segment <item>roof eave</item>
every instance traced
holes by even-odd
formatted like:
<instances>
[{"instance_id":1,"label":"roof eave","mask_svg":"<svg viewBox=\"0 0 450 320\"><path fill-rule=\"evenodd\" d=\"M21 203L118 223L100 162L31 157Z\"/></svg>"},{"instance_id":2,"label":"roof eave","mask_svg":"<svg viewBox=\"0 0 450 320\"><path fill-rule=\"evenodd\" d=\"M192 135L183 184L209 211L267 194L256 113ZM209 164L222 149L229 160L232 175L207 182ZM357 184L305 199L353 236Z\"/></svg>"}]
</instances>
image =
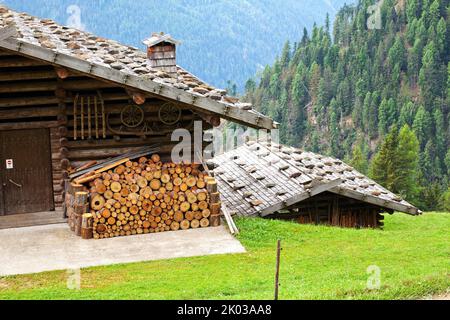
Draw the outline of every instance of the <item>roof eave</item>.
<instances>
[{"instance_id":1,"label":"roof eave","mask_svg":"<svg viewBox=\"0 0 450 320\"><path fill-rule=\"evenodd\" d=\"M417 208L413 206L408 206L403 204L388 200L384 200L379 198L375 196L359 193L360 192L350 190L337 186L328 191L351 198L358 200L376 205L383 208L386 208L405 213L412 215L420 215L422 212Z\"/></svg>"},{"instance_id":2,"label":"roof eave","mask_svg":"<svg viewBox=\"0 0 450 320\"><path fill-rule=\"evenodd\" d=\"M209 98L190 93L178 88L171 87L162 83L157 83L151 80L146 80L136 75L128 74L122 72L105 66L93 63L39 46L12 38L5 37L0 42L0 47L20 54L32 58L38 59L54 65L62 66L91 76L143 91L149 94L159 96L180 103L189 105L197 109L218 114L223 118L232 121L249 126L254 128L271 130L277 128L277 126L272 119L266 116L253 112L246 111L233 106L218 102Z\"/></svg>"},{"instance_id":3,"label":"roof eave","mask_svg":"<svg viewBox=\"0 0 450 320\"><path fill-rule=\"evenodd\" d=\"M330 190L340 185L344 181L341 179L337 179L324 183L319 183L315 186L307 191L296 195L277 204L273 206L264 209L260 212L260 216L263 217L270 215L278 211L292 206L303 201L322 193Z\"/></svg>"}]
</instances>

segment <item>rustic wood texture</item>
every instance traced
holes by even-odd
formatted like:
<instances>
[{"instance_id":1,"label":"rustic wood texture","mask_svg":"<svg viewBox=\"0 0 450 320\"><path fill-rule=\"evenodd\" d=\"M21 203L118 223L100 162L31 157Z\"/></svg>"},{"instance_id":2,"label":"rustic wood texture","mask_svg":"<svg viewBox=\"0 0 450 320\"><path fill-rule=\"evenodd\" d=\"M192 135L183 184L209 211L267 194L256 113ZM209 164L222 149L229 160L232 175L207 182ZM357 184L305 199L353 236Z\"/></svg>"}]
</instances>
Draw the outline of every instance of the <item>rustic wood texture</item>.
<instances>
[{"instance_id":1,"label":"rustic wood texture","mask_svg":"<svg viewBox=\"0 0 450 320\"><path fill-rule=\"evenodd\" d=\"M51 64L59 68L70 69L112 83L141 91L151 95L158 95L167 100L190 106L197 111L212 112L224 118L257 128L273 129L277 124L271 119L252 109L250 104L242 103L237 98L226 96L226 91L214 88L177 66L176 67L175 55L162 53L164 60L155 60L156 68L149 66L145 52L115 43L114 44L115 51L110 50L113 44L107 39L97 38L93 44L88 38L92 36L78 31L76 37L65 28L52 22L52 28L48 21L44 26L37 23L28 25L31 19L25 14L3 9L0 14L14 17L14 24L19 34L25 34L20 32L21 28L34 30L41 35L47 36L35 38L33 34L27 36L23 39L12 37L0 41L1 47L24 56L37 58L33 60L25 59L18 61L7 56L0 59L0 66L7 67L21 66L25 65L36 66ZM57 39L61 37L72 38L71 44L76 43L77 50L67 46L67 42ZM45 43L36 46L43 38L47 39ZM170 76L171 71L175 71L176 77ZM111 57L107 60L102 60L106 55ZM174 65L167 67L167 61ZM7 25L2 26L0 21L0 27L7 27ZM128 61L124 63L126 57Z\"/></svg>"},{"instance_id":2,"label":"rustic wood texture","mask_svg":"<svg viewBox=\"0 0 450 320\"><path fill-rule=\"evenodd\" d=\"M324 192L288 208L278 213L271 215L270 218L294 221L303 224L322 224L347 228L378 228L383 227L383 221L384 217L380 214L386 211L386 210L377 206L353 199L337 195L331 192Z\"/></svg>"},{"instance_id":3,"label":"rustic wood texture","mask_svg":"<svg viewBox=\"0 0 450 320\"><path fill-rule=\"evenodd\" d=\"M50 145L50 138L48 129L35 129L31 130L0 131L0 161L2 168L0 171L0 203L0 215L7 214L5 215L37 212L42 212L54 210L55 206L54 204L52 182L51 177L52 173ZM5 168L6 159L12 159L12 166L9 170Z\"/></svg>"},{"instance_id":4,"label":"rustic wood texture","mask_svg":"<svg viewBox=\"0 0 450 320\"><path fill-rule=\"evenodd\" d=\"M125 88L121 88L116 85L87 77L79 74L69 73L65 79L58 78L56 71L52 66L45 66L33 63L25 63L27 70L20 63L28 59L11 54L8 59L18 58L18 64L1 70L0 75L0 131L49 128L50 132L51 171L55 208L62 208L65 196L63 187L65 178L72 167L79 166L91 161L101 161L127 152L140 147L160 143L164 145L160 156L167 161L170 157L171 149L176 143L170 141L170 134L174 128L185 128L192 130L193 121L198 120L202 121L201 117L195 114L186 106L180 104L181 114L180 121L173 126L168 126L161 124L158 118L158 110L166 102L153 97L147 99L141 107L145 113L145 121L149 122L153 132L146 137L132 136L119 136L109 131L103 123L105 116L109 113L111 124L120 125L120 114L123 108L130 103L130 97ZM90 118L88 114L88 100L85 101L83 130L85 134L85 139L73 140L73 134L75 129L81 132L81 124L78 120L78 128L74 127L73 99L78 94L97 97L97 104L90 100ZM103 104L95 94L100 90ZM203 130L211 128L210 124L204 123Z\"/></svg>"},{"instance_id":5,"label":"rustic wood texture","mask_svg":"<svg viewBox=\"0 0 450 320\"><path fill-rule=\"evenodd\" d=\"M209 218L211 214L208 193L205 182L206 174L202 172L200 164L177 164L169 162L163 163L159 154L153 154L150 158L142 157L122 162L113 167L108 166L107 170L96 169L103 172L91 181L85 184L89 191L90 197L90 211L93 217L92 226L93 231L92 236L96 239L168 231L185 230L191 228L205 228L211 225ZM75 232L80 224L75 213L75 218L71 219ZM77 200L71 203L69 198L68 206L72 206L71 212L75 212ZM74 185L68 190L73 192ZM79 234L88 233L87 229Z\"/></svg>"},{"instance_id":6,"label":"rustic wood texture","mask_svg":"<svg viewBox=\"0 0 450 320\"><path fill-rule=\"evenodd\" d=\"M329 191L340 196L353 199L363 203L370 207L382 208L386 211L396 210L415 215L420 214L419 210L393 193L374 182L340 160L308 152L295 148L260 142L249 142L238 148L218 156L209 162L209 166L214 168L214 173L218 183L222 199L230 210L241 216L270 215L286 209L298 203L300 204L317 194Z\"/></svg>"}]
</instances>

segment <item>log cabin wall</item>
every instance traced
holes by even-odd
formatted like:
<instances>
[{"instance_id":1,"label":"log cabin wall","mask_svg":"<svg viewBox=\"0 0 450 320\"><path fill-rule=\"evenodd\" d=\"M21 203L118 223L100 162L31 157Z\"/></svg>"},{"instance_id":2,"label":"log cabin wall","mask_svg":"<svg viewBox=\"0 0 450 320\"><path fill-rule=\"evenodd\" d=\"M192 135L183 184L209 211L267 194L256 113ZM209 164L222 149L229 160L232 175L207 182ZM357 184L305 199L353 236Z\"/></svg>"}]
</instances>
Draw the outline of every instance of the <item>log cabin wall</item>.
<instances>
[{"instance_id":1,"label":"log cabin wall","mask_svg":"<svg viewBox=\"0 0 450 320\"><path fill-rule=\"evenodd\" d=\"M64 106L54 93L57 87L57 76L54 68L38 61L11 54L5 51L0 51L0 130L40 129L47 128L50 134L52 175L52 181L54 197L54 206L56 210L61 209L63 201L63 189L62 182L66 174L60 162L64 155L64 151L61 146L64 130L60 129L65 125L64 116Z\"/></svg>"},{"instance_id":2,"label":"log cabin wall","mask_svg":"<svg viewBox=\"0 0 450 320\"><path fill-rule=\"evenodd\" d=\"M123 88L104 88L100 91L105 104L106 120L105 136L103 135L102 120L103 116L99 110L98 118L99 126L98 132L99 138L96 137L95 120L93 115L91 133L89 132L86 114L84 115L83 132L81 130L80 107L78 107L77 122L74 121L73 105L67 106L68 128L67 134L69 154L68 158L72 166L77 167L91 160L100 160L120 155L148 145L159 144L161 149L159 153L164 162L170 160L172 148L179 142L171 142L171 136L173 131L178 128L188 129L193 134L194 121L202 121L202 126L204 130L212 127L187 108L180 107L181 111L180 121L173 125L166 125L159 120L159 110L168 102L157 99L147 99L145 104L139 106L145 113L145 124L136 129L136 134L128 133L129 128L122 125L121 113L125 107L134 105ZM92 97L96 96L96 91L78 91L85 96L90 96L91 107L93 110ZM86 97L83 100L84 108L83 112L87 113ZM147 130L145 136L139 136L145 126ZM74 100L76 92L71 92ZM78 97L78 104L82 101ZM96 108L100 109L100 103Z\"/></svg>"},{"instance_id":3,"label":"log cabin wall","mask_svg":"<svg viewBox=\"0 0 450 320\"><path fill-rule=\"evenodd\" d=\"M382 227L384 217L380 214L389 210L357 200L337 195L330 192L325 192L320 194L299 203L283 212L278 213L270 216L270 218L286 220L293 220L302 224L320 224L344 227L353 228L375 228Z\"/></svg>"},{"instance_id":4,"label":"log cabin wall","mask_svg":"<svg viewBox=\"0 0 450 320\"><path fill-rule=\"evenodd\" d=\"M146 136L141 136L127 133L121 134L121 113L126 106L134 105L126 89L116 85L73 73L63 80L58 76L55 66L0 50L0 130L11 130L48 128L50 133L54 200L56 209L61 209L64 196L64 179L68 179L68 168L79 166L91 160L100 160L116 156L131 151L136 148L157 143L161 146L160 154L163 160L169 160L172 148L178 142L171 142L171 134L175 128L184 128L193 133L193 122L199 120L203 122L203 131L212 127L187 107L181 107L181 118L172 125L161 123L159 109L168 102L155 98L147 98L145 103L140 107L145 111ZM103 100L105 116L109 124L104 124L101 110L97 110L99 128L95 128L94 97L98 97L97 108L100 109ZM83 131L82 137L80 107L81 98L84 98ZM78 97L78 109L74 110L74 102ZM88 98L91 110L90 121L88 115ZM79 113L74 121L74 111Z\"/></svg>"}]
</instances>

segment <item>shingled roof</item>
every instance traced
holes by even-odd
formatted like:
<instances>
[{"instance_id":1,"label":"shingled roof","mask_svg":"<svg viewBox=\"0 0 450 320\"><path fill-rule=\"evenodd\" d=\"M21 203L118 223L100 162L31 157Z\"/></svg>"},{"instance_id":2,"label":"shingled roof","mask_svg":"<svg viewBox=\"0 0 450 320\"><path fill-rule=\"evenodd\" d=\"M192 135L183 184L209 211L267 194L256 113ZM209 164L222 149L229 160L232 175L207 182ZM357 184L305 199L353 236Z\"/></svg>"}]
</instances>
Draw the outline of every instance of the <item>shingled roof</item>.
<instances>
[{"instance_id":1,"label":"shingled roof","mask_svg":"<svg viewBox=\"0 0 450 320\"><path fill-rule=\"evenodd\" d=\"M90 33L59 25L51 19L40 19L27 14L13 11L4 6L0 6L0 47L17 52L23 55L46 61L52 64L66 67L79 72L137 89L172 100L191 105L201 110L215 113L226 119L257 128L273 129L278 125L271 119L254 110L250 104L240 102L237 98L226 96L226 91L212 87L179 66L177 75L173 76L159 70L152 68L145 52L133 47L124 45L116 41L103 38ZM11 30L15 31L14 36L10 34Z\"/></svg>"},{"instance_id":2,"label":"shingled roof","mask_svg":"<svg viewBox=\"0 0 450 320\"><path fill-rule=\"evenodd\" d=\"M266 216L326 191L372 204L384 208L416 215L422 213L417 208L368 178L340 160L291 147L266 143L250 142L236 149L217 156L208 163L214 168L214 172L221 192L222 200L229 209L242 216Z\"/></svg>"}]
</instances>

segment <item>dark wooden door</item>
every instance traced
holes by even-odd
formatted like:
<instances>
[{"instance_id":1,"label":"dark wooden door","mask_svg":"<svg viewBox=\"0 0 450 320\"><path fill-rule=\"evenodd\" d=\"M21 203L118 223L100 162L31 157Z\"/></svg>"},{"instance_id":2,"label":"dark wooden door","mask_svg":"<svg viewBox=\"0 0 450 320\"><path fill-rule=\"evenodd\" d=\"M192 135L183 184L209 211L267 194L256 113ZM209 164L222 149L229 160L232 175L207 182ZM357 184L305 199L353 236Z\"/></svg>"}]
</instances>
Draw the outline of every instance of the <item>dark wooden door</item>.
<instances>
[{"instance_id":1,"label":"dark wooden door","mask_svg":"<svg viewBox=\"0 0 450 320\"><path fill-rule=\"evenodd\" d=\"M33 129L28 130L0 131L0 210L0 214L6 215L36 212L41 212L54 210L52 179L50 142L48 129Z\"/></svg>"}]
</instances>

